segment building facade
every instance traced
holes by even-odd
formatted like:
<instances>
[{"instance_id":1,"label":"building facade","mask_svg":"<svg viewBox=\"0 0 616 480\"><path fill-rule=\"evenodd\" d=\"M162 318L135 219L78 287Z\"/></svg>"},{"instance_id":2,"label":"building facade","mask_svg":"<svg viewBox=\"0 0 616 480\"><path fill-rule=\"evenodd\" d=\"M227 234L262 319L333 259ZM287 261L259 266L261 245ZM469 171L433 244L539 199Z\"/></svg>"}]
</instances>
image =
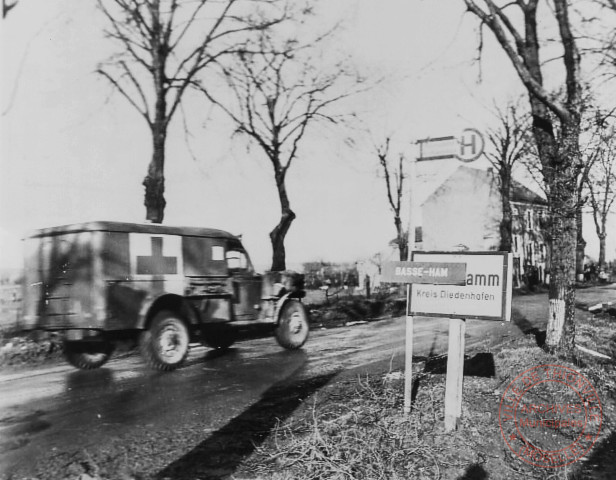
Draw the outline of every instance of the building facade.
<instances>
[{"instance_id":1,"label":"building facade","mask_svg":"<svg viewBox=\"0 0 616 480\"><path fill-rule=\"evenodd\" d=\"M415 233L415 248L427 251L447 251L458 250L483 251L498 250L500 245L500 224L502 217L502 207L497 175L491 170L481 170L461 165L440 183L428 189L422 188L428 193L422 198L418 199L417 219ZM546 234L547 204L546 200L517 181L513 181L511 196L512 212L512 252L514 256L514 285L519 285L523 282L533 285L539 283L547 282L547 271L549 259Z\"/></svg>"}]
</instances>

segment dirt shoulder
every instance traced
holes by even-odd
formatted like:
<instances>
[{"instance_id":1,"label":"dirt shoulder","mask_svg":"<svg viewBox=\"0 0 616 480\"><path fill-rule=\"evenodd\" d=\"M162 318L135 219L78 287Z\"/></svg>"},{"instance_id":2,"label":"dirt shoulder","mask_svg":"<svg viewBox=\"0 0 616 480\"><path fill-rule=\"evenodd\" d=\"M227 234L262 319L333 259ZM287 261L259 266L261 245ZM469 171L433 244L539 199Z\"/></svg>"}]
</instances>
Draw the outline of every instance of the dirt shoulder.
<instances>
[{"instance_id":1,"label":"dirt shoulder","mask_svg":"<svg viewBox=\"0 0 616 480\"><path fill-rule=\"evenodd\" d=\"M382 366L369 375L353 376L348 374L329 384L301 405L290 418L275 429L270 436L240 468L233 478L258 479L326 478L477 479L613 479L616 468L616 320L608 314L591 315L584 309L607 297L605 291L586 291L577 319L578 343L610 357L606 358L580 351L573 362L547 353L538 345L546 335L534 325L542 323L533 314L544 313L544 305L539 296L529 296L517 311L518 326L527 334L494 347L466 350L461 423L455 432L445 432L443 423L446 370L446 357L415 358L413 368L413 407L409 416L402 413L404 372ZM602 410L600 426L595 420L598 436L593 446L577 460L561 468L547 468L526 463L505 441L504 414L499 409L511 382L521 373L542 365L556 365L582 375L595 388ZM577 433L568 427L556 428L554 423L544 423L543 432L535 428L533 443L537 448L554 450L575 443ZM566 401L557 390L543 399L547 404ZM536 412L535 421L549 420L552 416ZM592 429L590 420L585 427L586 435ZM563 386L562 395L567 395L567 388Z\"/></svg>"},{"instance_id":2,"label":"dirt shoulder","mask_svg":"<svg viewBox=\"0 0 616 480\"><path fill-rule=\"evenodd\" d=\"M488 352L470 352L466 359L461 423L458 430L449 433L444 431L445 358L440 358L415 361L413 372L415 395L411 415L402 414L404 374L398 370L341 380L326 387L299 408L290 420L278 426L268 440L236 473L236 478L263 478L280 479L303 478L350 478L357 479L390 478L492 479L529 478L610 479L616 470L615 428L616 422L616 371L614 363L598 362L591 358L582 358L576 365L548 355L536 345L534 339L526 337L511 345ZM599 439L590 452L572 465L559 469L542 468L525 463L505 444L499 419L499 407L506 388L516 375L533 366L557 364L574 369L586 377L596 389L603 409L603 420ZM564 429L554 429L551 434L561 437L559 441L571 443Z\"/></svg>"}]
</instances>

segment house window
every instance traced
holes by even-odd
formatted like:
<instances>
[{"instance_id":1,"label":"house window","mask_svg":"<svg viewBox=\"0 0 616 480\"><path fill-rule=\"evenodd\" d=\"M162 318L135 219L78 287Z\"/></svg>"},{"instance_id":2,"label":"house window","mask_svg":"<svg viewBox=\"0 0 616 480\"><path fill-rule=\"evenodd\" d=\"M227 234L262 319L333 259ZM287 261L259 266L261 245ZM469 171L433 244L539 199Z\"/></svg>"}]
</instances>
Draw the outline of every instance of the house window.
<instances>
[{"instance_id":1,"label":"house window","mask_svg":"<svg viewBox=\"0 0 616 480\"><path fill-rule=\"evenodd\" d=\"M518 235L515 235L514 238L514 252L518 252L519 251L518 240Z\"/></svg>"},{"instance_id":2,"label":"house window","mask_svg":"<svg viewBox=\"0 0 616 480\"><path fill-rule=\"evenodd\" d=\"M423 242L423 233L422 228L423 227L419 226L415 228L415 243L419 243Z\"/></svg>"},{"instance_id":3,"label":"house window","mask_svg":"<svg viewBox=\"0 0 616 480\"><path fill-rule=\"evenodd\" d=\"M533 213L531 209L530 209L526 211L527 215L527 229L529 230L533 230L534 227L533 222Z\"/></svg>"}]
</instances>

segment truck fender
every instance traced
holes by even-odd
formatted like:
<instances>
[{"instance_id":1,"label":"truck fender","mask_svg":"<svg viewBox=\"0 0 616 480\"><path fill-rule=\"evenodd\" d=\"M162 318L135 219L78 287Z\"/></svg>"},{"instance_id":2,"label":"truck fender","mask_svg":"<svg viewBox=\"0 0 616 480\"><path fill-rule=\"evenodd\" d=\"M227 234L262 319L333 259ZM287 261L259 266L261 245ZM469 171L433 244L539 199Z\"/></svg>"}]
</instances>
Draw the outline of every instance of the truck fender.
<instances>
[{"instance_id":1,"label":"truck fender","mask_svg":"<svg viewBox=\"0 0 616 480\"><path fill-rule=\"evenodd\" d=\"M193 306L182 296L175 294L162 294L143 303L139 316L137 327L139 329L144 329L148 328L149 323L156 313L162 310L171 310L179 313L187 321L189 325L197 325L199 322L199 317Z\"/></svg>"}]
</instances>

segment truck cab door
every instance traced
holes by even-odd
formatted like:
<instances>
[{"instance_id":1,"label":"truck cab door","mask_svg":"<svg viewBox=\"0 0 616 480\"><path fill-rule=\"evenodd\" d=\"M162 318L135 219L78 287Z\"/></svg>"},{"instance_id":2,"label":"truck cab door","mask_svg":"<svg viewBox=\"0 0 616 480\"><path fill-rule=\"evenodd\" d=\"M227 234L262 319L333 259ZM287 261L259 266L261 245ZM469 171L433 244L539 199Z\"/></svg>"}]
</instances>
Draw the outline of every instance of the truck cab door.
<instances>
[{"instance_id":1,"label":"truck cab door","mask_svg":"<svg viewBox=\"0 0 616 480\"><path fill-rule=\"evenodd\" d=\"M242 248L235 246L228 249L226 253L226 257L227 265L232 285L233 294L232 295L233 309L235 320L256 320L259 315L261 297L262 277L254 272L254 270L246 253Z\"/></svg>"}]
</instances>

